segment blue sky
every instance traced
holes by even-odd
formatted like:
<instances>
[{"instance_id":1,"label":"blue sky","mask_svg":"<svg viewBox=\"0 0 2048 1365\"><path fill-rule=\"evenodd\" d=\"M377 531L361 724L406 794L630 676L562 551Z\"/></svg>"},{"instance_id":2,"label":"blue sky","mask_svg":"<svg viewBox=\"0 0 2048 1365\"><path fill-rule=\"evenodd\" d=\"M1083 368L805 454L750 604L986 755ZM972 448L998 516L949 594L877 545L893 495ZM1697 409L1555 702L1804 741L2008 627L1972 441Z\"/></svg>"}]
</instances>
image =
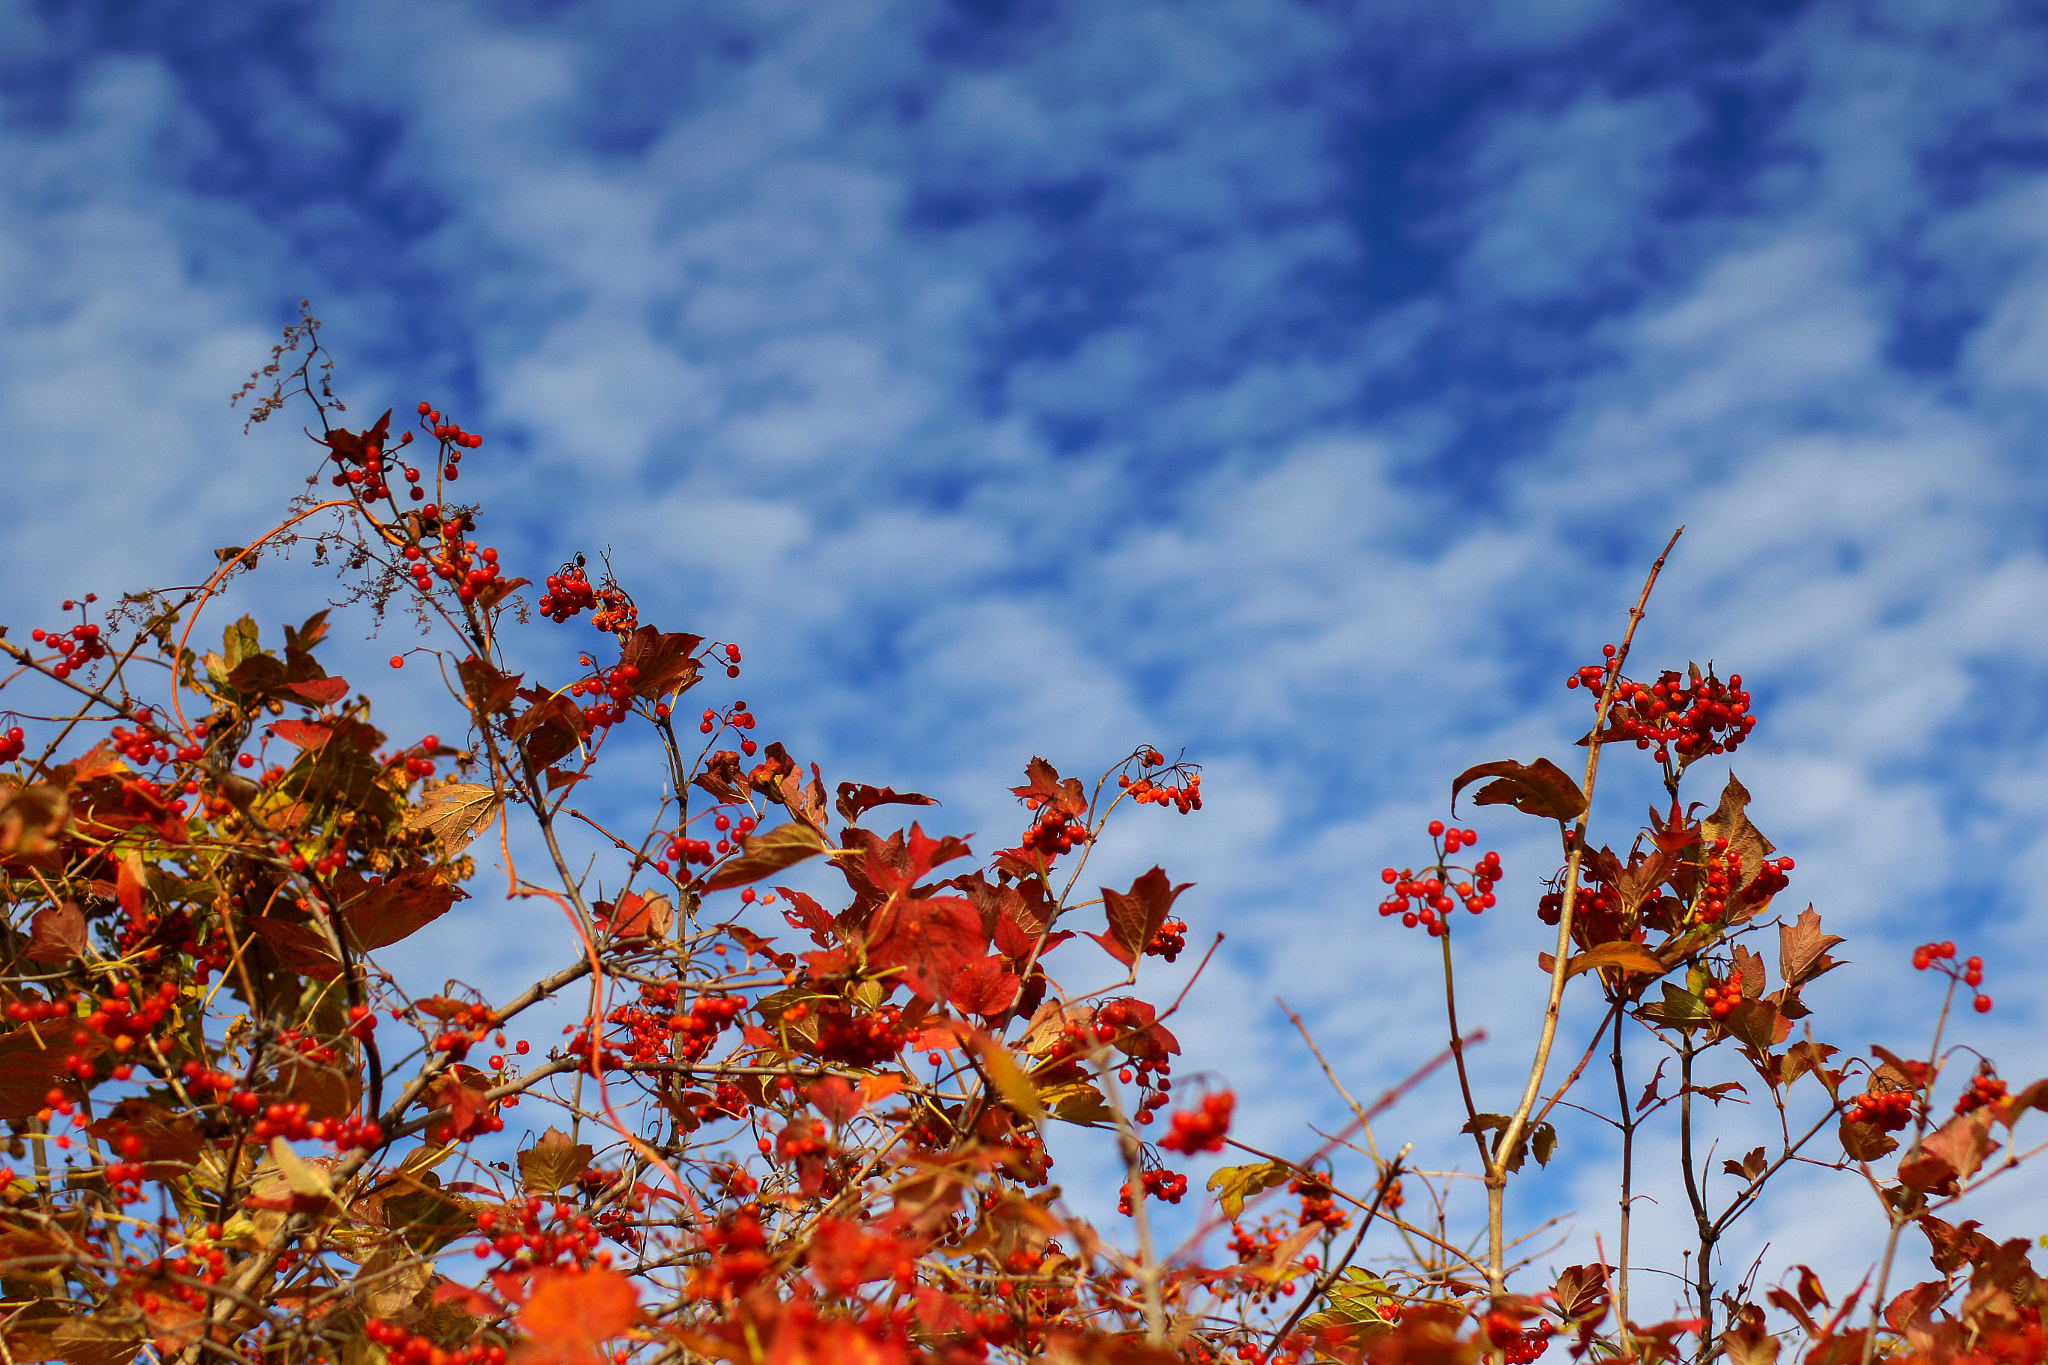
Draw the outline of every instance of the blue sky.
<instances>
[{"instance_id":1,"label":"blue sky","mask_svg":"<svg viewBox=\"0 0 2048 1365\"><path fill-rule=\"evenodd\" d=\"M1427 946L1371 914L1381 864L1413 861L1453 773L1473 761L1566 754L1583 705L1560 681L1615 634L1644 568L1675 524L1689 527L1637 645L1644 668L1711 658L1746 675L1764 719L1738 764L1762 824L1858 965L1817 990L1842 1042L1913 1043L1928 988L1903 962L1913 942L1951 936L1986 955L1999 1008L1967 1033L2022 1080L2039 1068L2047 910L2037 887L2048 807L2041 422L2048 393L2048 152L2043 25L2020 4L844 4L0 4L0 554L15 622L69 594L198 570L289 496L309 459L284 430L244 438L225 400L305 296L327 322L347 398L366 417L429 397L490 440L469 466L493 537L526 572L605 545L650 619L744 643L761 724L828 772L942 795L951 827L1007 836L1016 819L1000 790L1033 752L1085 772L1148 740L1207 765L1208 810L1186 821L1142 811L1098 866L1125 876L1158 859L1196 883L1190 920L1231 940L1192 998L1189 1042L1247 1097L1248 1123L1271 1139L1336 1111L1270 1000L1301 1007L1362 1091L1385 1085L1438 1045ZM1486 1086L1503 1095L1522 1066L1540 930L1526 913L1493 914L1462 940ZM476 980L503 982L561 955L547 922L480 900L430 948ZM1861 1267L1836 1217L1878 1222L1850 1181L1817 1181L1767 1235L1771 1258ZM1555 1260L1586 1259L1608 1223L1593 1139L1518 1211L1585 1210ZM1551 867L1530 822L1471 817L1525 891ZM2043 1232L2038 1179L1977 1212L1997 1231ZM1427 1139L1451 1096L1439 1087L1396 1116L1389 1137ZM1624 764L1607 778L1601 812L1626 822L1650 791Z\"/></svg>"}]
</instances>

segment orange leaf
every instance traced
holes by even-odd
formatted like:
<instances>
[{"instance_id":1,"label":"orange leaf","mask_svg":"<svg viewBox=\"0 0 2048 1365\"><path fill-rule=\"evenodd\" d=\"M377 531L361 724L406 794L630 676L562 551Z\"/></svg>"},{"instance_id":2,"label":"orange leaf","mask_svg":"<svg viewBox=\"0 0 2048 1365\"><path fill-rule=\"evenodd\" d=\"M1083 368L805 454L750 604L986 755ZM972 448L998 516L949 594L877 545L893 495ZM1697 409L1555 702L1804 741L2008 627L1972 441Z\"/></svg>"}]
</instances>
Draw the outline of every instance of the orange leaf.
<instances>
[{"instance_id":1,"label":"orange leaf","mask_svg":"<svg viewBox=\"0 0 2048 1365\"><path fill-rule=\"evenodd\" d=\"M540 1277L519 1318L519 1324L540 1350L528 1358L565 1362L598 1360L597 1347L631 1327L638 1316L637 1292L623 1275L605 1268L576 1273L553 1273Z\"/></svg>"}]
</instances>

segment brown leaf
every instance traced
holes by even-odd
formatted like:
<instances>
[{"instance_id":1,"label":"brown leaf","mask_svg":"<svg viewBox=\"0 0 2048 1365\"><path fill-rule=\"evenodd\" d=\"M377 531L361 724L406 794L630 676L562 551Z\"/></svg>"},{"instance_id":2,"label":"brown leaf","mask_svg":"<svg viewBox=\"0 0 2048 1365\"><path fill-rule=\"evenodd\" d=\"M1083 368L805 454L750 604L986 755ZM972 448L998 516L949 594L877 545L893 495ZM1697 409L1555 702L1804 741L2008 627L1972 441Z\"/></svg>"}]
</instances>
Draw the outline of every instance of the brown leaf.
<instances>
[{"instance_id":1,"label":"brown leaf","mask_svg":"<svg viewBox=\"0 0 2048 1365\"><path fill-rule=\"evenodd\" d=\"M916 793L898 793L892 788L842 782L837 787L836 808L848 824L856 823L861 815L870 809L886 804L937 805L936 799Z\"/></svg>"},{"instance_id":2,"label":"brown leaf","mask_svg":"<svg viewBox=\"0 0 2048 1365\"><path fill-rule=\"evenodd\" d=\"M1852 1159L1864 1162L1875 1161L1897 1149L1899 1143L1871 1123L1844 1119L1839 1125L1838 1134L1845 1153Z\"/></svg>"},{"instance_id":3,"label":"brown leaf","mask_svg":"<svg viewBox=\"0 0 2048 1365\"><path fill-rule=\"evenodd\" d=\"M476 656L470 656L459 662L458 671L467 699L478 715L488 716L504 711L518 694L521 675L508 675Z\"/></svg>"},{"instance_id":4,"label":"brown leaf","mask_svg":"<svg viewBox=\"0 0 2048 1365\"><path fill-rule=\"evenodd\" d=\"M1944 1159L1959 1178L1967 1179L1977 1171L1986 1157L2000 1145L1990 1135L1992 1116L1982 1108L1969 1114L1956 1116L1922 1141L1923 1150Z\"/></svg>"},{"instance_id":5,"label":"brown leaf","mask_svg":"<svg viewBox=\"0 0 2048 1365\"><path fill-rule=\"evenodd\" d=\"M1653 977L1661 975L1669 969L1658 957L1641 944L1626 940L1613 940L1570 958L1567 964L1567 977L1600 968L1616 968Z\"/></svg>"},{"instance_id":6,"label":"brown leaf","mask_svg":"<svg viewBox=\"0 0 2048 1365\"><path fill-rule=\"evenodd\" d=\"M508 729L508 735L519 747L535 769L545 769L576 748L586 728L582 712L567 695L549 695L533 696L534 688L518 694L531 700L532 704L515 718Z\"/></svg>"},{"instance_id":7,"label":"brown leaf","mask_svg":"<svg viewBox=\"0 0 2048 1365\"><path fill-rule=\"evenodd\" d=\"M751 794L752 788L747 776L741 767L741 755L735 750L721 750L713 753L705 762L705 770L692 780L692 784L709 793L719 802L729 804L745 801Z\"/></svg>"},{"instance_id":8,"label":"brown leaf","mask_svg":"<svg viewBox=\"0 0 2048 1365\"><path fill-rule=\"evenodd\" d=\"M1765 1314L1755 1304L1743 1304L1721 1339L1721 1345L1730 1365L1775 1365L1780 1351L1780 1343L1768 1329Z\"/></svg>"},{"instance_id":9,"label":"brown leaf","mask_svg":"<svg viewBox=\"0 0 2048 1365\"><path fill-rule=\"evenodd\" d=\"M48 906L38 911L32 919L30 942L24 950L24 956L30 961L47 965L62 964L82 956L86 945L86 923L82 912L74 902L66 901L60 906Z\"/></svg>"},{"instance_id":10,"label":"brown leaf","mask_svg":"<svg viewBox=\"0 0 2048 1365\"><path fill-rule=\"evenodd\" d=\"M635 666L639 675L633 685L634 694L646 700L655 700L671 692L686 690L700 680L701 666L693 655L703 640L699 636L682 633L662 633L651 625L641 625L625 643L621 652L620 666Z\"/></svg>"},{"instance_id":11,"label":"brown leaf","mask_svg":"<svg viewBox=\"0 0 2048 1365\"><path fill-rule=\"evenodd\" d=\"M494 818L502 803L501 795L490 786L472 783L452 782L426 790L404 822L408 831L428 830L434 837L447 857L457 854Z\"/></svg>"},{"instance_id":12,"label":"brown leaf","mask_svg":"<svg viewBox=\"0 0 2048 1365\"><path fill-rule=\"evenodd\" d=\"M1160 867L1155 866L1135 880L1128 892L1120 893L1106 887L1101 888L1108 927L1108 937L1095 936L1105 949L1126 966L1131 966L1168 917L1175 899L1193 883L1174 885Z\"/></svg>"},{"instance_id":13,"label":"brown leaf","mask_svg":"<svg viewBox=\"0 0 2048 1365\"><path fill-rule=\"evenodd\" d=\"M64 792L57 787L39 784L21 785L0 785L0 859L39 855L50 851L69 816L69 802Z\"/></svg>"},{"instance_id":14,"label":"brown leaf","mask_svg":"<svg viewBox=\"0 0 2048 1365\"><path fill-rule=\"evenodd\" d=\"M1475 805L1506 804L1529 814L1554 818L1563 826L1573 822L1587 807L1580 785L1548 759L1539 757L1532 765L1506 760L1473 766L1458 776L1452 786L1452 806L1464 788L1483 777L1495 779L1474 795Z\"/></svg>"},{"instance_id":15,"label":"brown leaf","mask_svg":"<svg viewBox=\"0 0 2048 1365\"><path fill-rule=\"evenodd\" d=\"M244 920L242 925L271 950L280 965L291 972L322 982L330 982L339 978L343 967L327 937L316 925L275 916L263 916Z\"/></svg>"},{"instance_id":16,"label":"brown leaf","mask_svg":"<svg viewBox=\"0 0 2048 1365\"><path fill-rule=\"evenodd\" d=\"M357 898L343 906L341 918L357 951L370 951L398 942L444 914L456 901L467 898L469 894L432 867L416 866L406 868L379 883L365 884Z\"/></svg>"},{"instance_id":17,"label":"brown leaf","mask_svg":"<svg viewBox=\"0 0 2048 1365\"><path fill-rule=\"evenodd\" d=\"M815 827L806 821L795 820L766 831L758 831L746 837L740 853L713 869L703 883L704 891L711 892L743 886L759 881L807 859L832 850L833 846Z\"/></svg>"},{"instance_id":18,"label":"brown leaf","mask_svg":"<svg viewBox=\"0 0 2048 1365\"><path fill-rule=\"evenodd\" d=\"M1781 978L1790 986L1802 985L1841 964L1828 956L1828 950L1844 941L1840 936L1821 933L1818 915L1810 904L1799 916L1796 924L1778 923Z\"/></svg>"},{"instance_id":19,"label":"brown leaf","mask_svg":"<svg viewBox=\"0 0 2048 1365\"><path fill-rule=\"evenodd\" d=\"M1725 1032L1763 1053L1789 1036L1791 1025L1770 1002L1760 999L1745 999L1738 1004L1720 1022Z\"/></svg>"},{"instance_id":20,"label":"brown leaf","mask_svg":"<svg viewBox=\"0 0 2048 1365\"><path fill-rule=\"evenodd\" d=\"M533 1148L519 1153L517 1159L522 1185L535 1194L551 1194L572 1183L588 1169L594 1155L593 1146L575 1143L566 1132L551 1127L542 1134Z\"/></svg>"},{"instance_id":21,"label":"brown leaf","mask_svg":"<svg viewBox=\"0 0 2048 1365\"><path fill-rule=\"evenodd\" d=\"M1715 839L1728 838L1730 850L1741 853L1742 869L1737 886L1731 889L1728 899L1733 902L1735 893L1748 886L1760 869L1763 860L1776 848L1750 821L1745 811L1751 796L1731 771L1723 790L1716 811L1701 822L1700 836L1710 846Z\"/></svg>"}]
</instances>

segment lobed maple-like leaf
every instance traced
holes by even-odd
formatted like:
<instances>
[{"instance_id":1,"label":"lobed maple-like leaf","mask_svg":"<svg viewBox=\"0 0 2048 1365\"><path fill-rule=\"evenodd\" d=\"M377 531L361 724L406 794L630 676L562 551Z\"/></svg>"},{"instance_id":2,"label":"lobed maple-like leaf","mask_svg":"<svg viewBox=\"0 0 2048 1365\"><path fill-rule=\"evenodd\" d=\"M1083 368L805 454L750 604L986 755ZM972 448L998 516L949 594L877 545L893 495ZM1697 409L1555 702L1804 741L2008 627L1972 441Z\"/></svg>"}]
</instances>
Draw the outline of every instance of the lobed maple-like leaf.
<instances>
[{"instance_id":1,"label":"lobed maple-like leaf","mask_svg":"<svg viewBox=\"0 0 2048 1365\"><path fill-rule=\"evenodd\" d=\"M594 1156L594 1149L588 1144L576 1144L567 1133L550 1126L541 1136L533 1147L518 1154L517 1163L522 1185L530 1192L546 1196L572 1183L587 1170Z\"/></svg>"},{"instance_id":2,"label":"lobed maple-like leaf","mask_svg":"<svg viewBox=\"0 0 2048 1365\"><path fill-rule=\"evenodd\" d=\"M1126 893L1103 887L1102 894L1108 928L1107 935L1090 935L1117 960L1128 967L1134 965L1145 946L1156 935L1169 916L1174 900L1193 883L1172 884L1162 868L1155 866L1137 878Z\"/></svg>"}]
</instances>

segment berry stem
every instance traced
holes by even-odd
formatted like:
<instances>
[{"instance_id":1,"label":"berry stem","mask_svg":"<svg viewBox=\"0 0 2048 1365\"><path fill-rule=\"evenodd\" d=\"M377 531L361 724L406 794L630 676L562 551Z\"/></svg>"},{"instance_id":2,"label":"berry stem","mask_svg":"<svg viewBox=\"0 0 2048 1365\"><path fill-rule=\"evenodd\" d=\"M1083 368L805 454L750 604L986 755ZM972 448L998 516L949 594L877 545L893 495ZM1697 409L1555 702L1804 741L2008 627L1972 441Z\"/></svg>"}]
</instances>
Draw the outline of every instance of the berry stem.
<instances>
[{"instance_id":1,"label":"berry stem","mask_svg":"<svg viewBox=\"0 0 2048 1365\"><path fill-rule=\"evenodd\" d=\"M1647 601L1683 529L1677 528L1649 571L1618 650L1609 667L1588 744L1589 751L1581 789L1584 805L1568 836L1566 870L1557 941L1544 1017L1522 1097L1485 1169L1488 1198L1488 1251L1486 1274L1490 1293L1497 1298L1505 1292L1504 1195L1508 1162L1522 1138L1541 1087L1556 1032L1571 953L1575 899L1589 813L1601 751L1601 734L1636 630L1645 614Z\"/></svg>"}]
</instances>

